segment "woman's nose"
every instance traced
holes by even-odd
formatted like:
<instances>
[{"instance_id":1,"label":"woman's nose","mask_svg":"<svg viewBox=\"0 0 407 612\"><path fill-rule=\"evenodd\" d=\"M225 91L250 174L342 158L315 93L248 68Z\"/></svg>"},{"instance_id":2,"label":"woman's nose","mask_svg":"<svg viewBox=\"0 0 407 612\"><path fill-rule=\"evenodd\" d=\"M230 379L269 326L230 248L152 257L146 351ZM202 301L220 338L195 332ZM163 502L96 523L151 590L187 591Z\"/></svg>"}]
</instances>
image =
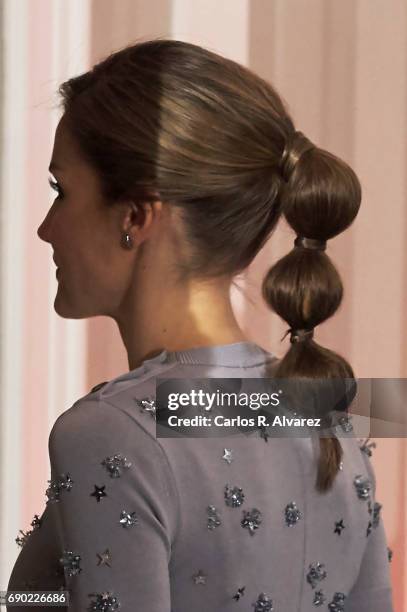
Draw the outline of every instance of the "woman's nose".
<instances>
[{"instance_id":1,"label":"woman's nose","mask_svg":"<svg viewBox=\"0 0 407 612\"><path fill-rule=\"evenodd\" d=\"M37 230L37 234L40 239L46 242L51 242L50 237L51 220L52 206L48 211L45 217L40 225Z\"/></svg>"},{"instance_id":2,"label":"woman's nose","mask_svg":"<svg viewBox=\"0 0 407 612\"><path fill-rule=\"evenodd\" d=\"M47 216L40 225L37 230L37 234L40 239L46 242L50 242L50 241L47 235L47 224L46 226Z\"/></svg>"}]
</instances>

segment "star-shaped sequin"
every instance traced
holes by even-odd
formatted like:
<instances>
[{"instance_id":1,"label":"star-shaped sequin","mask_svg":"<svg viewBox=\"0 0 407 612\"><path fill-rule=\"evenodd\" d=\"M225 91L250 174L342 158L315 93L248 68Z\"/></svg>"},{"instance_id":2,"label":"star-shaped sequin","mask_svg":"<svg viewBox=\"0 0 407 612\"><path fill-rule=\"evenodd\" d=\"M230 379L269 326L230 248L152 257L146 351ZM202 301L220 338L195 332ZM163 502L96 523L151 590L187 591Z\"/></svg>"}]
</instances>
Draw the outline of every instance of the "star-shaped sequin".
<instances>
[{"instance_id":1,"label":"star-shaped sequin","mask_svg":"<svg viewBox=\"0 0 407 612\"><path fill-rule=\"evenodd\" d=\"M196 585L201 584L206 585L206 581L207 577L200 568L197 573L192 576L192 578L194 581L194 582Z\"/></svg>"},{"instance_id":2,"label":"star-shaped sequin","mask_svg":"<svg viewBox=\"0 0 407 612\"><path fill-rule=\"evenodd\" d=\"M314 564L309 564L309 570L307 574L306 579L313 589L316 587L317 583L326 578L327 574L324 564L318 562Z\"/></svg>"},{"instance_id":3,"label":"star-shaped sequin","mask_svg":"<svg viewBox=\"0 0 407 612\"><path fill-rule=\"evenodd\" d=\"M335 522L335 528L334 533L336 533L340 535L342 531L345 527L343 521L343 519L339 520L341 521Z\"/></svg>"},{"instance_id":4,"label":"star-shaped sequin","mask_svg":"<svg viewBox=\"0 0 407 612\"><path fill-rule=\"evenodd\" d=\"M217 510L215 506L211 505L210 504L207 508L207 527L209 530L213 530L220 525L221 525L221 521Z\"/></svg>"},{"instance_id":5,"label":"star-shaped sequin","mask_svg":"<svg viewBox=\"0 0 407 612\"><path fill-rule=\"evenodd\" d=\"M35 529L40 527L42 523L42 519L36 514L35 514L33 519L31 522L31 526Z\"/></svg>"},{"instance_id":6,"label":"star-shaped sequin","mask_svg":"<svg viewBox=\"0 0 407 612\"><path fill-rule=\"evenodd\" d=\"M380 519L380 513L382 506L380 503L376 502L374 503L373 512L373 520L372 518L373 523L372 523L374 528L375 528L379 525Z\"/></svg>"},{"instance_id":7,"label":"star-shaped sequin","mask_svg":"<svg viewBox=\"0 0 407 612\"><path fill-rule=\"evenodd\" d=\"M69 550L64 550L62 556L59 560L65 571L69 577L79 574L83 570L80 566L80 562L81 558L80 555Z\"/></svg>"},{"instance_id":8,"label":"star-shaped sequin","mask_svg":"<svg viewBox=\"0 0 407 612\"><path fill-rule=\"evenodd\" d=\"M113 593L109 592L103 592L101 593L91 593L89 596L95 597L95 600L90 602L89 611L113 612L120 608L120 603L117 597Z\"/></svg>"},{"instance_id":9,"label":"star-shaped sequin","mask_svg":"<svg viewBox=\"0 0 407 612\"><path fill-rule=\"evenodd\" d=\"M233 599L237 601L244 595L244 592L246 587L244 586L239 588L238 588L236 593L233 595Z\"/></svg>"},{"instance_id":10,"label":"star-shaped sequin","mask_svg":"<svg viewBox=\"0 0 407 612\"><path fill-rule=\"evenodd\" d=\"M357 475L354 479L354 485L356 489L358 497L361 499L368 499L370 494L371 487L371 483L369 479L365 478L361 475Z\"/></svg>"},{"instance_id":11,"label":"star-shaped sequin","mask_svg":"<svg viewBox=\"0 0 407 612\"><path fill-rule=\"evenodd\" d=\"M119 523L125 528L127 528L135 525L138 523L138 519L135 512L128 513L128 512L124 510L122 511L121 511Z\"/></svg>"},{"instance_id":12,"label":"star-shaped sequin","mask_svg":"<svg viewBox=\"0 0 407 612\"><path fill-rule=\"evenodd\" d=\"M252 510L248 511L243 510L243 518L241 521L241 526L249 530L250 535L254 535L255 532L259 527L262 521L262 517L261 513L258 509L254 508Z\"/></svg>"},{"instance_id":13,"label":"star-shaped sequin","mask_svg":"<svg viewBox=\"0 0 407 612\"><path fill-rule=\"evenodd\" d=\"M236 486L232 488L227 484L225 487L224 496L226 505L233 507L237 507L241 506L244 500L245 496L243 492L242 488Z\"/></svg>"},{"instance_id":14,"label":"star-shaped sequin","mask_svg":"<svg viewBox=\"0 0 407 612\"><path fill-rule=\"evenodd\" d=\"M376 448L376 443L373 441L369 443L370 437L369 435L368 439L367 437L360 446L360 450L369 456L369 457L372 456L372 448Z\"/></svg>"},{"instance_id":15,"label":"star-shaped sequin","mask_svg":"<svg viewBox=\"0 0 407 612\"><path fill-rule=\"evenodd\" d=\"M272 599L263 592L261 593L260 593L257 600L251 605L254 606L254 612L273 612L274 608L273 606Z\"/></svg>"},{"instance_id":16,"label":"star-shaped sequin","mask_svg":"<svg viewBox=\"0 0 407 612\"><path fill-rule=\"evenodd\" d=\"M287 526L291 526L295 525L302 516L302 514L297 507L296 503L297 502L293 501L288 504L287 505L285 509L285 518Z\"/></svg>"},{"instance_id":17,"label":"star-shaped sequin","mask_svg":"<svg viewBox=\"0 0 407 612\"><path fill-rule=\"evenodd\" d=\"M33 519L31 522L32 529L25 532L23 530L19 530L19 533L22 535L17 537L15 540L17 544L21 547L23 547L26 543L29 537L33 532L34 531L40 527L42 523L42 521L37 514L35 514Z\"/></svg>"},{"instance_id":18,"label":"star-shaped sequin","mask_svg":"<svg viewBox=\"0 0 407 612\"><path fill-rule=\"evenodd\" d=\"M345 594L344 594L340 592L336 592L334 595L332 602L328 604L328 606L329 612L344 612L344 603L346 598Z\"/></svg>"},{"instance_id":19,"label":"star-shaped sequin","mask_svg":"<svg viewBox=\"0 0 407 612\"><path fill-rule=\"evenodd\" d=\"M230 449L225 448L224 450L224 454L222 458L223 459L229 464L233 461L233 451Z\"/></svg>"},{"instance_id":20,"label":"star-shaped sequin","mask_svg":"<svg viewBox=\"0 0 407 612\"><path fill-rule=\"evenodd\" d=\"M156 406L154 397L150 396L148 396L148 397L140 399L135 400L140 409L141 412L149 412L151 416L155 421L156 417Z\"/></svg>"},{"instance_id":21,"label":"star-shaped sequin","mask_svg":"<svg viewBox=\"0 0 407 612\"><path fill-rule=\"evenodd\" d=\"M111 566L109 562L111 561L111 557L109 549L104 549L106 550L102 553L97 553L98 561L97 565L99 566L102 565L106 565L111 568Z\"/></svg>"},{"instance_id":22,"label":"star-shaped sequin","mask_svg":"<svg viewBox=\"0 0 407 612\"><path fill-rule=\"evenodd\" d=\"M107 470L111 478L116 478L122 475L123 470L130 468L132 464L121 453L117 453L112 456L105 458L101 463Z\"/></svg>"},{"instance_id":23,"label":"star-shaped sequin","mask_svg":"<svg viewBox=\"0 0 407 612\"><path fill-rule=\"evenodd\" d=\"M97 502L100 502L100 499L108 495L105 493L104 489L107 487L104 485L100 487L96 485L94 485L95 490L94 491L94 492L90 494L90 496L94 496L96 498Z\"/></svg>"}]
</instances>

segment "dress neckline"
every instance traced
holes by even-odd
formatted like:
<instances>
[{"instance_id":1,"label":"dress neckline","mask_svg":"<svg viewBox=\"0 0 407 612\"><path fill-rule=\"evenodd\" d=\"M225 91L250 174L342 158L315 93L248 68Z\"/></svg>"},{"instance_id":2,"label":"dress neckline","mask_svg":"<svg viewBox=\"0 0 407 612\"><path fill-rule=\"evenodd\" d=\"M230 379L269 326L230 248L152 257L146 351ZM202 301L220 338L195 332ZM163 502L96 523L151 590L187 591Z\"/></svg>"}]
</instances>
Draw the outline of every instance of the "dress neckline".
<instances>
[{"instance_id":1,"label":"dress neckline","mask_svg":"<svg viewBox=\"0 0 407 612\"><path fill-rule=\"evenodd\" d=\"M230 366L228 367L251 366L263 363L266 358L277 358L274 354L267 351L253 341L242 341L233 343L218 345L192 347L185 350L173 351L169 351L165 349L151 359L144 360L142 365L156 363L171 363L192 364L209 365Z\"/></svg>"}]
</instances>

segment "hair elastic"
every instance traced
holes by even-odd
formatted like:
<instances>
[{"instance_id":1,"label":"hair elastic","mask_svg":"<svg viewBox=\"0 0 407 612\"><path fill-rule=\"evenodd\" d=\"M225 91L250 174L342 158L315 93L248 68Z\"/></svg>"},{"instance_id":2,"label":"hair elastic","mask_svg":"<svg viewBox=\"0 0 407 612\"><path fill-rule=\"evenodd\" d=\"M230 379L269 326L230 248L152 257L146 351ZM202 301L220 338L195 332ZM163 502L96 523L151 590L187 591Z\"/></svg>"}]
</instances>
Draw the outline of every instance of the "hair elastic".
<instances>
[{"instance_id":1,"label":"hair elastic","mask_svg":"<svg viewBox=\"0 0 407 612\"><path fill-rule=\"evenodd\" d=\"M326 240L320 240L308 238L298 235L296 236L294 243L295 247L310 249L315 250L326 250L327 242Z\"/></svg>"},{"instance_id":2,"label":"hair elastic","mask_svg":"<svg viewBox=\"0 0 407 612\"><path fill-rule=\"evenodd\" d=\"M288 333L290 333L290 343L302 342L309 339L312 339L314 335L314 328L303 328L297 329L289 328L284 335L281 340L282 341L284 340Z\"/></svg>"}]
</instances>

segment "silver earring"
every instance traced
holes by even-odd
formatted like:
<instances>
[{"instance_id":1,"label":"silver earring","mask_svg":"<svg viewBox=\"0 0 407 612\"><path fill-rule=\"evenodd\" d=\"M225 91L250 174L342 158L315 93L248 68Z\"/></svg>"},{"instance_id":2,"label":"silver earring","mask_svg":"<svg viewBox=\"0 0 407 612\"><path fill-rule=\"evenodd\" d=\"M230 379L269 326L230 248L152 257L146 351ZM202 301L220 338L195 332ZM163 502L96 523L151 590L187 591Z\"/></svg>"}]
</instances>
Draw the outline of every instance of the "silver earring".
<instances>
[{"instance_id":1,"label":"silver earring","mask_svg":"<svg viewBox=\"0 0 407 612\"><path fill-rule=\"evenodd\" d=\"M122 235L122 245L124 248L131 249L133 245L133 243L132 239L129 234L126 233Z\"/></svg>"}]
</instances>

